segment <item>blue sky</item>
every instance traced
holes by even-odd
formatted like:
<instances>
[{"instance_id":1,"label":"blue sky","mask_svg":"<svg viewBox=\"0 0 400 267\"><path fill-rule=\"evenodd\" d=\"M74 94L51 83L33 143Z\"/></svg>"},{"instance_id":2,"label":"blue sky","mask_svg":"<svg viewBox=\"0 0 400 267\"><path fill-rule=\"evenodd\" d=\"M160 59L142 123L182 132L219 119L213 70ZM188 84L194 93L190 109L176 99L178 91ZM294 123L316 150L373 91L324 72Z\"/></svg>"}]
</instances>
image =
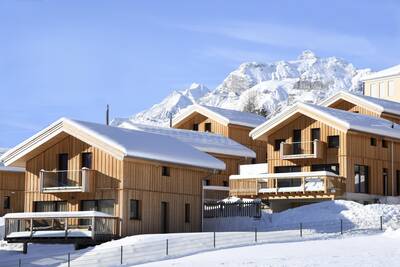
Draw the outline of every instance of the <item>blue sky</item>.
<instances>
[{"instance_id":1,"label":"blue sky","mask_svg":"<svg viewBox=\"0 0 400 267\"><path fill-rule=\"evenodd\" d=\"M271 61L296 58L302 50L311 49L319 56L339 56L351 62L358 68L370 68L377 70L400 63L400 1L220 1L216 0L181 1L49 0L1 0L0 8L0 147L10 147L20 142L61 116L100 122L104 122L104 111L107 103L111 105L111 116L128 116L149 107L158 102L174 89L181 89L195 82L203 83L212 88L218 85L226 75L244 61Z\"/></svg>"}]
</instances>

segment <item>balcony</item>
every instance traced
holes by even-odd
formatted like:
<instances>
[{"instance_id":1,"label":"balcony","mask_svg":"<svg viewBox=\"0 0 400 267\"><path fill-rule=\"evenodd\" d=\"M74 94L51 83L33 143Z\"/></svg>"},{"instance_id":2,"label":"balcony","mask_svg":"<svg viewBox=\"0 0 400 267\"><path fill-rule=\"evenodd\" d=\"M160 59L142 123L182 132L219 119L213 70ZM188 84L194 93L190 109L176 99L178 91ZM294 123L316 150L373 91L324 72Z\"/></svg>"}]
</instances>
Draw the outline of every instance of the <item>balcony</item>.
<instances>
[{"instance_id":1,"label":"balcony","mask_svg":"<svg viewBox=\"0 0 400 267\"><path fill-rule=\"evenodd\" d=\"M270 199L273 198L306 198L312 196L319 195L327 197L338 196L343 195L345 188L345 182L343 178L331 172L323 171L315 171L313 172L276 173L272 174L246 175L232 175L230 178L230 193L232 196L243 197L257 197Z\"/></svg>"},{"instance_id":2,"label":"balcony","mask_svg":"<svg viewBox=\"0 0 400 267\"><path fill-rule=\"evenodd\" d=\"M311 159L309 158L321 159L324 157L325 143L318 140L313 141L299 142L290 143L282 142L280 146L280 151L281 159L288 159L286 160L295 159Z\"/></svg>"},{"instance_id":3,"label":"balcony","mask_svg":"<svg viewBox=\"0 0 400 267\"><path fill-rule=\"evenodd\" d=\"M72 192L90 192L94 181L94 171L86 168L79 170L53 171L40 170L40 191L43 193L49 193Z\"/></svg>"}]
</instances>

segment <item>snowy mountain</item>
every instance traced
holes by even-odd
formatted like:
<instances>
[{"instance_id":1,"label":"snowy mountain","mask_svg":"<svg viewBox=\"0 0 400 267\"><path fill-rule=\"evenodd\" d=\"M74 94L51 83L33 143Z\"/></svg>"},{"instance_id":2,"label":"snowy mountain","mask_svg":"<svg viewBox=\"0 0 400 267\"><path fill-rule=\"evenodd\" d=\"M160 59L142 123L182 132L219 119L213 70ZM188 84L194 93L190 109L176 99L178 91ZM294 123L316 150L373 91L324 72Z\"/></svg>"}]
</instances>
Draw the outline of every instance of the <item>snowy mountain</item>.
<instances>
[{"instance_id":1,"label":"snowy mountain","mask_svg":"<svg viewBox=\"0 0 400 267\"><path fill-rule=\"evenodd\" d=\"M250 62L241 64L239 68L230 73L216 89L210 90L204 85L194 83L189 88L179 91L174 91L160 103L129 118L129 120L148 123L167 124L170 116L174 115L191 104L196 103L231 109L257 112L269 116L273 115L284 107L299 100L316 103L339 90L348 90L354 92L361 92L360 78L370 73L369 69L357 69L351 64L342 59L335 57L320 58L309 50L302 52L298 59L287 61L279 61L272 63L264 63Z\"/></svg>"}]
</instances>

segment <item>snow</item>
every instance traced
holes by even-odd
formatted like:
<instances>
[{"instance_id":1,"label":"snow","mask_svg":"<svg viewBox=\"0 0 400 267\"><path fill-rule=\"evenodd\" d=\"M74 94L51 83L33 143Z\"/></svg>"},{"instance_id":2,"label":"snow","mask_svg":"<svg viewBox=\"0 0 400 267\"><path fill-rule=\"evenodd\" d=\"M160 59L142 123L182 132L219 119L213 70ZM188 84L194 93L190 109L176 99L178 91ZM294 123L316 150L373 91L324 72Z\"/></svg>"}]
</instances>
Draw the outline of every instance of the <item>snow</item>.
<instances>
[{"instance_id":1,"label":"snow","mask_svg":"<svg viewBox=\"0 0 400 267\"><path fill-rule=\"evenodd\" d=\"M256 157L255 152L229 138L217 134L187 130L163 127L159 126L137 123L128 120L120 119L116 119L112 121L114 126L141 131L169 136L178 139L178 140L190 145L201 151L209 153L215 153L225 155L229 155L252 158Z\"/></svg>"},{"instance_id":2,"label":"snow","mask_svg":"<svg viewBox=\"0 0 400 267\"><path fill-rule=\"evenodd\" d=\"M368 80L382 78L390 76L392 76L400 74L400 64L377 72L375 72L365 77L363 80Z\"/></svg>"},{"instance_id":3,"label":"snow","mask_svg":"<svg viewBox=\"0 0 400 267\"><path fill-rule=\"evenodd\" d=\"M6 219L16 219L37 218L74 218L95 217L108 217L112 218L113 216L110 215L102 212L94 211L71 211L67 212L26 212L12 213L8 213L3 217Z\"/></svg>"},{"instance_id":4,"label":"snow","mask_svg":"<svg viewBox=\"0 0 400 267\"><path fill-rule=\"evenodd\" d=\"M11 172L25 172L25 169L23 168L17 167L5 166L1 166L0 164L0 171Z\"/></svg>"},{"instance_id":5,"label":"snow","mask_svg":"<svg viewBox=\"0 0 400 267\"><path fill-rule=\"evenodd\" d=\"M174 266L177 267L189 266L193 267L212 266L249 266L253 267L270 266L295 266L299 267L320 266L330 266L334 267L339 266L347 267L360 266L398 266L398 260L400 257L400 250L397 248L400 241L400 231L388 231L382 234L363 236L348 237L324 240L317 240L268 244L227 249L201 253L185 257L158 262L144 264L138 266L149 267L155 266L160 267Z\"/></svg>"},{"instance_id":6,"label":"snow","mask_svg":"<svg viewBox=\"0 0 400 267\"><path fill-rule=\"evenodd\" d=\"M250 164L240 165L239 168L239 174L242 175L247 175L262 174L266 174L268 171L268 163L260 163L258 164Z\"/></svg>"},{"instance_id":7,"label":"snow","mask_svg":"<svg viewBox=\"0 0 400 267\"><path fill-rule=\"evenodd\" d=\"M248 62L242 64L228 75L219 86L212 90L203 90L198 94L192 94L193 88L199 89L195 86L179 91L175 91L167 97L160 103L129 118L132 121L146 122L147 123L168 125L170 115L175 115L185 108L196 103L198 104L228 109L243 110L250 95L255 95L254 105L258 109L264 109L270 117L286 107L298 101L308 101L312 103L316 103L340 90L345 90L353 92L362 92L360 79L371 73L369 69L357 69L351 64L342 59L335 57L322 58L309 51L303 51L296 60L280 61L270 63Z\"/></svg>"},{"instance_id":8,"label":"snow","mask_svg":"<svg viewBox=\"0 0 400 267\"><path fill-rule=\"evenodd\" d=\"M42 237L50 238L54 238L65 237L66 235L66 231L64 230L51 230L47 231L36 231L32 232L32 236L30 231L17 232L11 233L7 235L7 238L25 238L29 237L36 238L44 238ZM86 237L91 238L92 236L92 231L79 229L69 229L68 232L67 236L70 237Z\"/></svg>"}]
</instances>

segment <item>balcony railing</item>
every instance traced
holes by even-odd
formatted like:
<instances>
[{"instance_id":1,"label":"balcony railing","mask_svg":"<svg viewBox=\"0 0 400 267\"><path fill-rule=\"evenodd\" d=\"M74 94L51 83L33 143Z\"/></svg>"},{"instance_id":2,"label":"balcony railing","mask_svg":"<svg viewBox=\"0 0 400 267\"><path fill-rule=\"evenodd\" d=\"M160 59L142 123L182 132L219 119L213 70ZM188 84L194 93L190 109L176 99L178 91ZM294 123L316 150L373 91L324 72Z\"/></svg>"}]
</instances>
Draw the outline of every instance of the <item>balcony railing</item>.
<instances>
[{"instance_id":1,"label":"balcony railing","mask_svg":"<svg viewBox=\"0 0 400 267\"><path fill-rule=\"evenodd\" d=\"M306 196L315 193L320 193L328 195L343 195L345 188L345 182L343 178L331 172L323 171L317 171L313 172L280 173L271 174L255 175L243 176L245 175L232 175L230 178L230 195L234 196L243 197L279 197L283 195L287 195L294 194L298 196Z\"/></svg>"},{"instance_id":2,"label":"balcony railing","mask_svg":"<svg viewBox=\"0 0 400 267\"><path fill-rule=\"evenodd\" d=\"M313 140L315 141L296 142L290 143L282 142L280 146L280 154L282 159L297 159L312 158L316 158L320 159L323 158L325 145L324 143L318 140Z\"/></svg>"},{"instance_id":3,"label":"balcony railing","mask_svg":"<svg viewBox=\"0 0 400 267\"><path fill-rule=\"evenodd\" d=\"M94 174L93 170L85 168L79 170L52 171L40 170L40 191L43 193L70 192L90 192L93 183L94 177L93 179Z\"/></svg>"}]
</instances>

